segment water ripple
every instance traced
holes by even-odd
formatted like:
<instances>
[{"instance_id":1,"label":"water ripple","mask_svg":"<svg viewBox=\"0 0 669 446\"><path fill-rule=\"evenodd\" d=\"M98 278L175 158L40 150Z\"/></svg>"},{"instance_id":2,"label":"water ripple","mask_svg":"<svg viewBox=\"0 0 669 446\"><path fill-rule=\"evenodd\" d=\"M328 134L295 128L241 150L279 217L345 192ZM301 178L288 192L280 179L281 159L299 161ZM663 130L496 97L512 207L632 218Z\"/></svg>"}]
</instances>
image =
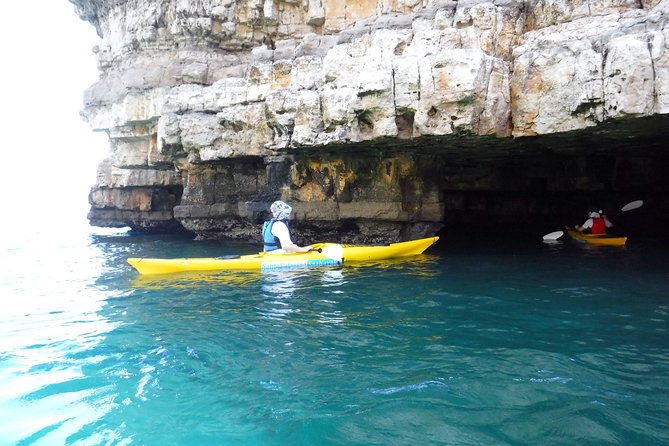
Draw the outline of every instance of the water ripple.
<instances>
[{"instance_id":1,"label":"water ripple","mask_svg":"<svg viewBox=\"0 0 669 446\"><path fill-rule=\"evenodd\" d=\"M415 384L411 384L399 386L390 387L386 388L371 388L370 392L374 394L389 395L398 393L424 390L430 387L442 387L446 386L443 380L430 380Z\"/></svg>"},{"instance_id":2,"label":"water ripple","mask_svg":"<svg viewBox=\"0 0 669 446\"><path fill-rule=\"evenodd\" d=\"M0 438L8 444L146 444L287 444L464 444L669 444L667 328L666 271L654 278L645 267L632 272L623 253L601 254L596 260L609 266L599 271L576 251L563 247L546 258L543 246L532 255L503 255L496 251L449 253L414 264L400 261L349 268L287 272L279 274L201 274L143 281L124 262L128 255L172 256L200 252L223 255L227 247L178 239L163 242L149 236L101 235L79 245L67 243L44 257L39 268L55 263L47 285L31 280L18 263L7 267L14 275L0 280L4 298L0 303ZM13 245L11 255L27 261L34 253ZM590 274L573 274L574 263L587 267Z\"/></svg>"}]
</instances>

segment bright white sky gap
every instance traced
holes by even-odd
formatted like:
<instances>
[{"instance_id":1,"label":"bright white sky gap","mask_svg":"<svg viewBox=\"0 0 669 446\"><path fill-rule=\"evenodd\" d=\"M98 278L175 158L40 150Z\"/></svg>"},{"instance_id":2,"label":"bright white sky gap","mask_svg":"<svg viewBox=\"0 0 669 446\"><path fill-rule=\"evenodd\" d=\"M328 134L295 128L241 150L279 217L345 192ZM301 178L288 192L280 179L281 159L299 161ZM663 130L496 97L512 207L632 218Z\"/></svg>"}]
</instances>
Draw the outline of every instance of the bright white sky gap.
<instances>
[{"instance_id":1,"label":"bright white sky gap","mask_svg":"<svg viewBox=\"0 0 669 446\"><path fill-rule=\"evenodd\" d=\"M72 4L66 0L36 0L29 2L4 2L0 13L0 161L2 168L2 204L0 208L0 232L30 223L32 213L58 212L54 219L84 219L88 209L87 194L95 179L97 163L105 157L108 149L105 134L94 133L79 114L83 106L83 91L98 80L96 63L92 48L100 42L93 26L79 19Z\"/></svg>"}]
</instances>

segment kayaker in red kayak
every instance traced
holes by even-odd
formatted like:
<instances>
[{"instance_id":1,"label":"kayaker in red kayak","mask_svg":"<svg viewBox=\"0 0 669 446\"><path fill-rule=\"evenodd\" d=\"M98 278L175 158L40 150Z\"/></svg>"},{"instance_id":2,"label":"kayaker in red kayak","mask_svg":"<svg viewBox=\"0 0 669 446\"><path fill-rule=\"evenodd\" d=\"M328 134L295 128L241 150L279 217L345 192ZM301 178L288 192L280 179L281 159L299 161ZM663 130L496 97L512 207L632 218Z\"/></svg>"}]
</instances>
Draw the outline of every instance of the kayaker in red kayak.
<instances>
[{"instance_id":1,"label":"kayaker in red kayak","mask_svg":"<svg viewBox=\"0 0 669 446\"><path fill-rule=\"evenodd\" d=\"M580 226L576 224L575 229L581 232L584 232L588 230L592 234L603 234L607 232L607 228L614 226L606 216L602 210L597 211L591 211L588 216L589 218Z\"/></svg>"},{"instance_id":2,"label":"kayaker in red kayak","mask_svg":"<svg viewBox=\"0 0 669 446\"><path fill-rule=\"evenodd\" d=\"M275 201L270 208L273 218L265 222L262 229L262 235L265 252L279 253L300 252L307 252L313 250L312 246L300 247L292 241L289 224L289 219L292 209L288 204L282 201Z\"/></svg>"}]
</instances>

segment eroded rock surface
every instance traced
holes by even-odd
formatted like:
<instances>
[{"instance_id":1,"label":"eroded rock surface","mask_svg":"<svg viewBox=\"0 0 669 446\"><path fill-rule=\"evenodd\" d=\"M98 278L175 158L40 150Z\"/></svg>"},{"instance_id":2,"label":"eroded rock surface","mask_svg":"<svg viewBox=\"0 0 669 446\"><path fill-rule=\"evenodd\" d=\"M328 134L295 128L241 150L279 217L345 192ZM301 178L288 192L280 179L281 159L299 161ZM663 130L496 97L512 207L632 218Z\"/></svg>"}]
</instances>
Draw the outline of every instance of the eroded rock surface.
<instances>
[{"instance_id":1,"label":"eroded rock surface","mask_svg":"<svg viewBox=\"0 0 669 446\"><path fill-rule=\"evenodd\" d=\"M173 230L180 225L204 238L258 239L258 226L272 200L280 198L292 203L303 234L321 239L334 236L343 241L390 241L433 233L445 222L444 213L468 205L451 192L469 190L530 190L539 186L546 191L601 190L635 190L639 183L617 173L621 166L645 164L663 150L661 139L669 109L669 0L438 1L434 0L246 0L156 1L72 0L80 16L95 25L102 40L97 50L101 79L86 91L84 113L92 128L109 133L111 155L100 167L98 180L90 195L92 225L126 225L145 230ZM587 156L602 146L614 160L610 167L593 173ZM562 172L535 160L557 159L565 168ZM521 173L508 168L510 157L523 167ZM662 175L650 169L647 182ZM517 204L528 213L532 204ZM510 205L500 213L519 211Z\"/></svg>"}]
</instances>

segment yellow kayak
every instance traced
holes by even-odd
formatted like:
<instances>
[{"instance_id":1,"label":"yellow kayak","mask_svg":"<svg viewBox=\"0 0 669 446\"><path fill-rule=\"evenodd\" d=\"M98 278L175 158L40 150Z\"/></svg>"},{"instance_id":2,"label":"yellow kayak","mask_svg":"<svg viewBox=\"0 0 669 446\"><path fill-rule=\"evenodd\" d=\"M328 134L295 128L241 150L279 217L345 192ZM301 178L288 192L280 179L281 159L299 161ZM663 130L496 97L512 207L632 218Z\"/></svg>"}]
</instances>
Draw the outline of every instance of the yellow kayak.
<instances>
[{"instance_id":1,"label":"yellow kayak","mask_svg":"<svg viewBox=\"0 0 669 446\"><path fill-rule=\"evenodd\" d=\"M572 230L568 231L569 236L578 241L594 245L622 246L626 245L627 237L622 236L618 236L606 233L602 234L585 234L578 231Z\"/></svg>"},{"instance_id":2,"label":"yellow kayak","mask_svg":"<svg viewBox=\"0 0 669 446\"><path fill-rule=\"evenodd\" d=\"M227 256L219 258L175 258L171 259L149 258L128 258L127 261L142 275L164 274L195 271L257 270L264 271L305 268L342 265L343 261L347 262L378 260L400 257L412 256L420 254L437 241L439 237L428 238L380 246L358 245L341 245L330 243L320 243L311 245L322 252L316 250L304 253L272 254L263 252L256 254L233 256ZM332 248L340 248L338 251Z\"/></svg>"}]
</instances>

